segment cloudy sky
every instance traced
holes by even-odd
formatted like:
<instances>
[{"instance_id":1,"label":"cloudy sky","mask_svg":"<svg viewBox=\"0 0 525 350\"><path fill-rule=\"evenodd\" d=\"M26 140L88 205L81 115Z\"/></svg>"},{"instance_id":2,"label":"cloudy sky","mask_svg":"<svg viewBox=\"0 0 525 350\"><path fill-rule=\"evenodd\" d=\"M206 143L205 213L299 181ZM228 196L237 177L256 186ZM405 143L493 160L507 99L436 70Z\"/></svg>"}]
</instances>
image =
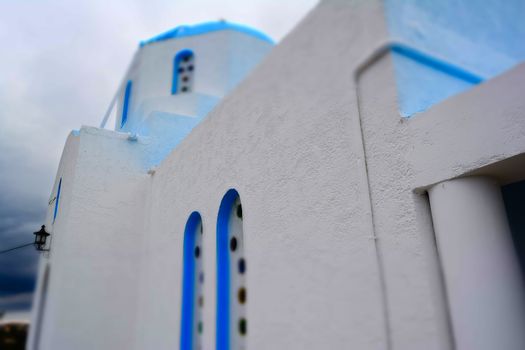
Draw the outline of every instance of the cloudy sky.
<instances>
[{"instance_id":1,"label":"cloudy sky","mask_svg":"<svg viewBox=\"0 0 525 350\"><path fill-rule=\"evenodd\" d=\"M33 241L32 233L40 228L64 143L70 130L78 129L81 124L98 126L139 41L150 37L179 25L221 19L248 25L260 29L277 41L283 38L304 15L317 4L317 0L142 0L103 0L77 1L55 0L0 0L0 153L0 250ZM0 310L23 310L30 308L38 255L32 247L28 247L0 255Z\"/></svg>"}]
</instances>

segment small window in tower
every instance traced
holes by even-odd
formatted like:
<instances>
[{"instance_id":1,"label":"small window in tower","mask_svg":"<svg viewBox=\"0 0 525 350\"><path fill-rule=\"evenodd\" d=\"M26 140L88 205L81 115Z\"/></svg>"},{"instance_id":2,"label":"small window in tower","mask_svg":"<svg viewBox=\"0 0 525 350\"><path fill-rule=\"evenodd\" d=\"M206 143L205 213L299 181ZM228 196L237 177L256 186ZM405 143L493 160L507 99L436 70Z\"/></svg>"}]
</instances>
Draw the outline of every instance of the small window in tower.
<instances>
[{"instance_id":1,"label":"small window in tower","mask_svg":"<svg viewBox=\"0 0 525 350\"><path fill-rule=\"evenodd\" d=\"M132 90L132 81L128 81L126 85L126 87L124 95L124 99L123 103L120 127L122 128L125 124L127 120L130 102Z\"/></svg>"},{"instance_id":2,"label":"small window in tower","mask_svg":"<svg viewBox=\"0 0 525 350\"><path fill-rule=\"evenodd\" d=\"M173 73L172 94L184 93L191 92L193 87L194 74L195 68L195 57L192 51L188 50L183 50L176 55L174 59L174 69Z\"/></svg>"}]
</instances>

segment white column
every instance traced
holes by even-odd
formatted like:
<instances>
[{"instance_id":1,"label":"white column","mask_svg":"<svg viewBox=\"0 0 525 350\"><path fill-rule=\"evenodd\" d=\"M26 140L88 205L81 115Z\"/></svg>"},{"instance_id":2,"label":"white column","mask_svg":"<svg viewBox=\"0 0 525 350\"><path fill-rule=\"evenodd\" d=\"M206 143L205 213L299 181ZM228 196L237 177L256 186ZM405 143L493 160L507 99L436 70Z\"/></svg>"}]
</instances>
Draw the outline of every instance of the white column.
<instances>
[{"instance_id":1,"label":"white column","mask_svg":"<svg viewBox=\"0 0 525 350\"><path fill-rule=\"evenodd\" d=\"M525 350L525 315L523 285L518 263L511 236L501 193L500 186L489 178L483 177L468 177L442 182L429 189L429 195L437 244L444 275L455 341L458 350Z\"/></svg>"}]
</instances>

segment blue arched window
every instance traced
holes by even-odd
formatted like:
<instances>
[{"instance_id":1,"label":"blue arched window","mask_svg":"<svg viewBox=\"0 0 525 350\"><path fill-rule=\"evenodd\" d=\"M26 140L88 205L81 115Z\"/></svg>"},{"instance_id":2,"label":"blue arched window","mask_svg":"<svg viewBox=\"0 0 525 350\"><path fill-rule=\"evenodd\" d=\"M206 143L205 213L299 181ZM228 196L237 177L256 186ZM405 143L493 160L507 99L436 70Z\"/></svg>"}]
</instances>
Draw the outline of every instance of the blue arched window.
<instances>
[{"instance_id":1,"label":"blue arched window","mask_svg":"<svg viewBox=\"0 0 525 350\"><path fill-rule=\"evenodd\" d=\"M219 210L217 225L217 316L216 325L217 329L216 340L216 350L244 349L247 330L246 309L246 285L245 281L246 265L244 253L243 224L243 213L239 195L236 190L230 189L223 198Z\"/></svg>"},{"instance_id":2,"label":"blue arched window","mask_svg":"<svg viewBox=\"0 0 525 350\"><path fill-rule=\"evenodd\" d=\"M191 92L193 87L194 74L195 70L195 58L194 53L190 50L185 49L177 53L174 59L173 72L172 90L172 94L184 93Z\"/></svg>"},{"instance_id":3,"label":"blue arched window","mask_svg":"<svg viewBox=\"0 0 525 350\"><path fill-rule=\"evenodd\" d=\"M55 204L53 216L53 224L56 219L58 212L59 204L61 189L62 178L60 178L59 182L56 196L55 200Z\"/></svg>"},{"instance_id":4,"label":"blue arched window","mask_svg":"<svg viewBox=\"0 0 525 350\"><path fill-rule=\"evenodd\" d=\"M204 281L203 266L202 262L203 258L202 253L202 238L203 232L201 215L197 212L193 212L187 221L184 233L183 256L182 304L181 327L180 350L192 350L201 348L201 339L203 328L202 312L203 304L202 286Z\"/></svg>"},{"instance_id":5,"label":"blue arched window","mask_svg":"<svg viewBox=\"0 0 525 350\"><path fill-rule=\"evenodd\" d=\"M121 119L120 127L122 128L125 124L127 120L129 110L132 91L132 82L131 80L127 82L124 95L124 99L123 103Z\"/></svg>"}]
</instances>

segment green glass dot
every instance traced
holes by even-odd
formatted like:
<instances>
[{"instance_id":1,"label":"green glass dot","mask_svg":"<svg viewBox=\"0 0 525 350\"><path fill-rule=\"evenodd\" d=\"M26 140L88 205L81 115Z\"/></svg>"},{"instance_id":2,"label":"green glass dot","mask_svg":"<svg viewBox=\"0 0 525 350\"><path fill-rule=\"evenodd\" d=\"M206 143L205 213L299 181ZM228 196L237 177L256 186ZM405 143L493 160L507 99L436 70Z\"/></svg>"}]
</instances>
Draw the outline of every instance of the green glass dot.
<instances>
[{"instance_id":1,"label":"green glass dot","mask_svg":"<svg viewBox=\"0 0 525 350\"><path fill-rule=\"evenodd\" d=\"M243 318L239 320L239 332L242 336L246 335L247 331L247 323L246 319Z\"/></svg>"}]
</instances>

